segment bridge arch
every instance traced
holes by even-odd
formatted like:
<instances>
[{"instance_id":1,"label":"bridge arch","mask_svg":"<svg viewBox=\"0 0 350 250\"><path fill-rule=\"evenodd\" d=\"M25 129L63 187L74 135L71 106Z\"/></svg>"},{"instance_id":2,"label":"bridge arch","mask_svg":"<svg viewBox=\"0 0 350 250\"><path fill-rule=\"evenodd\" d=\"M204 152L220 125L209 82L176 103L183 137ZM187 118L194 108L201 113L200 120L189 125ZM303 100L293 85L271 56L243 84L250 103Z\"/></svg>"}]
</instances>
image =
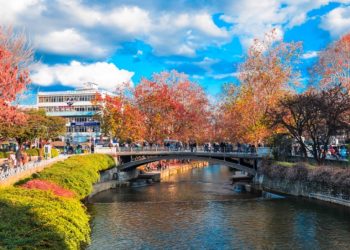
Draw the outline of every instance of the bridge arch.
<instances>
[{"instance_id":1,"label":"bridge arch","mask_svg":"<svg viewBox=\"0 0 350 250\"><path fill-rule=\"evenodd\" d=\"M202 156L186 155L160 155L162 156L158 156L150 157L145 159L132 161L125 163L120 164L117 168L121 171L129 171L134 169L138 167L139 166L158 161L165 160L183 160L187 159L199 161L204 161L216 164L224 165L236 169L247 172L248 173L252 175L256 175L256 169L252 168L239 164L225 160L209 157Z\"/></svg>"}]
</instances>

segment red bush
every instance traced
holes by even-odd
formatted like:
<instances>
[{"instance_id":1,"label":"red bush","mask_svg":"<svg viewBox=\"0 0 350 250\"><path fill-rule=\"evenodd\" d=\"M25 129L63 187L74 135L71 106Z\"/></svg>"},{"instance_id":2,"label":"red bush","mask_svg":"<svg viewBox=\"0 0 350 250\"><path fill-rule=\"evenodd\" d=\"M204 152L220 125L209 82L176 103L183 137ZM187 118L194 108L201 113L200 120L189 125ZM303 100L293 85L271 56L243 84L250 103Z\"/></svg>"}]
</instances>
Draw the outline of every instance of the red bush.
<instances>
[{"instance_id":1,"label":"red bush","mask_svg":"<svg viewBox=\"0 0 350 250\"><path fill-rule=\"evenodd\" d=\"M69 198L74 197L74 193L72 191L65 189L58 185L54 183L44 180L37 179L33 179L22 185L22 187L29 189L35 189L44 190L48 191L48 190L52 191L55 195L63 197L67 197Z\"/></svg>"}]
</instances>

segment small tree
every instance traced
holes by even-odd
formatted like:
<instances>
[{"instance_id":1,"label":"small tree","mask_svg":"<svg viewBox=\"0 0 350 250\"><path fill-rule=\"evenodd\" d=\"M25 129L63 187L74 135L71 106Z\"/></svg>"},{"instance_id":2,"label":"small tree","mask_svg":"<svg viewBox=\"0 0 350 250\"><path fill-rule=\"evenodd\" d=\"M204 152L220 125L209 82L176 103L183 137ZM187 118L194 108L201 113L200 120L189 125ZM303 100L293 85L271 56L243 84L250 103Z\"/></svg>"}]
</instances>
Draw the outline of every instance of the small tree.
<instances>
[{"instance_id":1,"label":"small tree","mask_svg":"<svg viewBox=\"0 0 350 250\"><path fill-rule=\"evenodd\" d=\"M6 126L2 128L2 132L1 136L5 138L11 138L15 139L20 146L24 143L28 142L32 143L36 139L42 139L46 140L53 139L59 136L64 134L65 130L65 119L60 117L51 117L47 116L44 110L36 110L27 110L22 112L25 114L28 119L20 126Z\"/></svg>"},{"instance_id":2,"label":"small tree","mask_svg":"<svg viewBox=\"0 0 350 250\"><path fill-rule=\"evenodd\" d=\"M319 164L323 163L326 156L323 150L329 145L331 137L337 135L341 132L350 128L348 117L350 110L350 97L345 89L339 86L318 92L311 90L303 94L291 96L280 101L278 106L268 112L268 115L271 127L281 126L286 129L301 147L305 158L308 152L310 152ZM310 139L312 143L311 148L306 145L304 138Z\"/></svg>"}]
</instances>

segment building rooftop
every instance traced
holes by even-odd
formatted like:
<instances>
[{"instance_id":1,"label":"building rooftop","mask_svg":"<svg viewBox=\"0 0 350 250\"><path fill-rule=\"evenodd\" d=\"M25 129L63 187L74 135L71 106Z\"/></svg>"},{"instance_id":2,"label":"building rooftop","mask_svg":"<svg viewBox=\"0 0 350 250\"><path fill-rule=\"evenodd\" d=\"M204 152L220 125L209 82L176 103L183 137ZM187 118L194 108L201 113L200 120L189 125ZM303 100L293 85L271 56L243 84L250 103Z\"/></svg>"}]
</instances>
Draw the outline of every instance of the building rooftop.
<instances>
[{"instance_id":1,"label":"building rooftop","mask_svg":"<svg viewBox=\"0 0 350 250\"><path fill-rule=\"evenodd\" d=\"M76 88L75 90L57 91L39 91L37 94L38 96L43 95L70 95L75 94L73 95L80 94L91 94L98 93L112 95L114 94L108 91L98 89L98 85L96 83L88 82L86 83L84 83L83 87Z\"/></svg>"}]
</instances>

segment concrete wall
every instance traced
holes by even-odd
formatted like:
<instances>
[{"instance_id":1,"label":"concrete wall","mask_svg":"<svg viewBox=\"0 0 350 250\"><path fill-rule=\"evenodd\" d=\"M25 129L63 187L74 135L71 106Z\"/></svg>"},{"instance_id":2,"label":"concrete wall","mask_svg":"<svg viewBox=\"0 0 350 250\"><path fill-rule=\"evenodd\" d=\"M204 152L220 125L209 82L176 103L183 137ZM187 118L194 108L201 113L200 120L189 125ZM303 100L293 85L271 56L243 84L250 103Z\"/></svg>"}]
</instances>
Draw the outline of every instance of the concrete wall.
<instances>
[{"instance_id":1,"label":"concrete wall","mask_svg":"<svg viewBox=\"0 0 350 250\"><path fill-rule=\"evenodd\" d=\"M273 193L290 195L303 197L316 199L325 201L350 207L350 201L349 190L343 190L340 188L333 187L316 184L311 182L303 181L293 181L277 179L270 179L263 175L257 175L254 179L254 183L257 188Z\"/></svg>"},{"instance_id":2,"label":"concrete wall","mask_svg":"<svg viewBox=\"0 0 350 250\"><path fill-rule=\"evenodd\" d=\"M184 164L180 164L177 166L173 166L170 168L165 169L160 171L160 175L161 179L164 178L169 177L169 176L185 172L191 170L189 169L198 168L204 167L209 165L208 164L207 162L190 162L192 163Z\"/></svg>"}]
</instances>

